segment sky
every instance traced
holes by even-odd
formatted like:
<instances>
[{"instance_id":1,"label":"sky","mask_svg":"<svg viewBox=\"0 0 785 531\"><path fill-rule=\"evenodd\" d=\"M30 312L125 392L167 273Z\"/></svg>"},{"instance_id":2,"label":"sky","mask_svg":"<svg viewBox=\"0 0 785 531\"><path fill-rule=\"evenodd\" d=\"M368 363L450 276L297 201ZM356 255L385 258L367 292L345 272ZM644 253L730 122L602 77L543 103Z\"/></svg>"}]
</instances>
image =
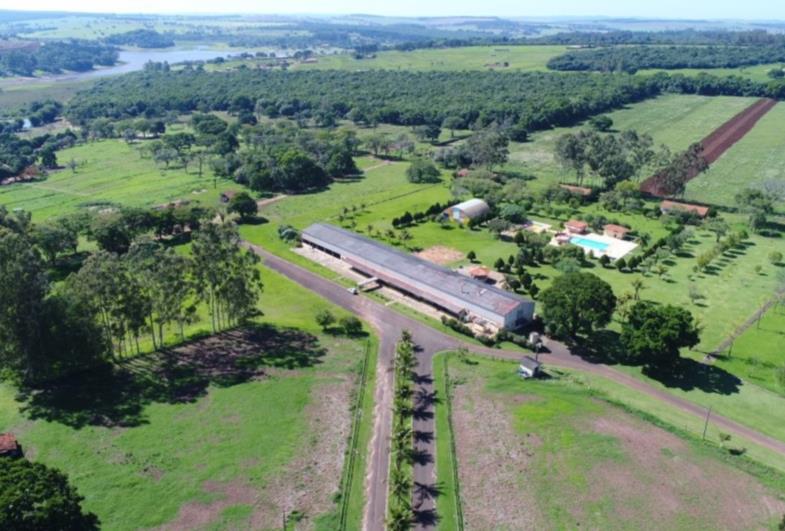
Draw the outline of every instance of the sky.
<instances>
[{"instance_id":1,"label":"sky","mask_svg":"<svg viewBox=\"0 0 785 531\"><path fill-rule=\"evenodd\" d=\"M647 18L785 20L785 3L781 0L747 0L743 2L728 0L486 0L387 0L383 1L359 0L224 0L218 2L212 0L96 0L0 0L0 9L9 9L131 13L246 13L283 14L308 13L331 14L359 13L395 16L493 15L502 17L585 16L640 17Z\"/></svg>"}]
</instances>

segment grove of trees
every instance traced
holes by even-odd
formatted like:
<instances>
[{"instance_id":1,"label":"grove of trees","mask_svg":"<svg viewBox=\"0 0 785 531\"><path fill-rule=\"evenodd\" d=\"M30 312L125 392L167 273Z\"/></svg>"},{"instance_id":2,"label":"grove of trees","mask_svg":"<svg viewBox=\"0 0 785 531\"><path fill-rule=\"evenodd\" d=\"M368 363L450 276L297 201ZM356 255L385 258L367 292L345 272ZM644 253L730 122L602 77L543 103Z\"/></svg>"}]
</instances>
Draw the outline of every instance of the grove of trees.
<instances>
[{"instance_id":1,"label":"grove of trees","mask_svg":"<svg viewBox=\"0 0 785 531\"><path fill-rule=\"evenodd\" d=\"M34 226L26 213L9 213L0 206L0 362L6 375L24 384L35 384L139 349L140 336L148 333L156 349L165 344L165 327L177 327L180 341L184 339L184 326L196 320L198 304L206 306L213 331L237 325L257 314L257 303L262 287L256 256L240 246L236 227L230 223L203 222L193 231L191 253L184 255L143 233L129 233L118 239L98 240L99 250L86 257L80 267L61 283L53 284L48 275L48 268L64 248L73 251L76 230L68 226L71 220L40 227ZM52 243L51 231L66 233L68 243L61 247ZM115 222L118 231L125 230L134 222L122 219ZM123 216L135 220L139 211L129 211Z\"/></svg>"}]
</instances>

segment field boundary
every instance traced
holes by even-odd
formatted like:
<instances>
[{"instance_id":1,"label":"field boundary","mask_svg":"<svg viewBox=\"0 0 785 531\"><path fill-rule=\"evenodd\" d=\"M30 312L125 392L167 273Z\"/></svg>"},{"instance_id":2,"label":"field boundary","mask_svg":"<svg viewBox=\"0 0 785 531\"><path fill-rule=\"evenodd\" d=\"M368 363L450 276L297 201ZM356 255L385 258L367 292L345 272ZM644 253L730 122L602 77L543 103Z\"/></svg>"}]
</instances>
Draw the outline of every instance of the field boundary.
<instances>
[{"instance_id":1,"label":"field boundary","mask_svg":"<svg viewBox=\"0 0 785 531\"><path fill-rule=\"evenodd\" d=\"M357 398L354 407L354 413L352 421L352 428L349 446L348 444L344 476L341 482L341 508L339 520L339 529L345 530L347 525L347 517L349 510L349 502L351 498L351 487L355 476L354 471L358 447L360 426L362 422L363 410L363 406L368 378L367 376L370 356L373 341L366 341L365 354L361 370L359 386L357 388Z\"/></svg>"},{"instance_id":2,"label":"field boundary","mask_svg":"<svg viewBox=\"0 0 785 531\"><path fill-rule=\"evenodd\" d=\"M762 305L747 319L732 332L726 339L721 342L719 346L710 353L710 356L716 356L732 346L735 341L739 337L756 322L760 320L763 316L766 313L785 296L785 286L775 292L775 296L771 298Z\"/></svg>"},{"instance_id":3,"label":"field boundary","mask_svg":"<svg viewBox=\"0 0 785 531\"><path fill-rule=\"evenodd\" d=\"M444 354L443 363L443 383L445 392L444 399L447 415L446 415L449 434L448 436L451 455L449 460L453 477L454 491L453 496L454 500L456 521L458 531L464 531L464 523L460 484L460 479L458 474L457 453L457 449L455 444L452 402L452 391L451 382L449 374L449 360L452 354Z\"/></svg>"},{"instance_id":4,"label":"field boundary","mask_svg":"<svg viewBox=\"0 0 785 531\"><path fill-rule=\"evenodd\" d=\"M717 160L737 142L753 129L757 122L777 104L777 100L766 98L761 98L727 121L704 138L699 143L702 147L702 155L707 163L711 164ZM661 182L661 175L657 174L645 180L640 187L640 191L653 196L662 196L666 195ZM688 173L686 181L691 180L701 173L698 168L692 168Z\"/></svg>"}]
</instances>

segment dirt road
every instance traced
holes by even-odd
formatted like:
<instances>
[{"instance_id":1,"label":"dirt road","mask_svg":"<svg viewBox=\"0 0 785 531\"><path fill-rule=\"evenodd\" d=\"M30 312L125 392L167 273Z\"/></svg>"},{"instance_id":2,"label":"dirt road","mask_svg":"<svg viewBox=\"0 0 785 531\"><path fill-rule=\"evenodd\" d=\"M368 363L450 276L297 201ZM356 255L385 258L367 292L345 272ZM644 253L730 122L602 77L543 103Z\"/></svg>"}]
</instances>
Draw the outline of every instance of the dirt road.
<instances>
[{"instance_id":1,"label":"dirt road","mask_svg":"<svg viewBox=\"0 0 785 531\"><path fill-rule=\"evenodd\" d=\"M381 345L377 374L379 381L376 397L376 414L371 452L371 467L366 480L367 500L363 529L376 531L383 529L387 505L387 477L390 455L392 395L392 363L395 344L404 330L410 331L417 346L417 412L415 419L416 459L414 469L415 491L413 500L417 518L416 529L432 529L438 519L434 497L436 481L434 465L435 459L435 435L433 409L435 400L432 384L432 358L435 353L465 347L475 353L513 360L521 359L521 353L477 346L464 342L399 313L366 297L352 295L343 287L272 254L257 246L247 243L248 247L260 256L266 265L338 305L354 313L374 327L380 337ZM589 372L609 379L700 418L705 416L706 410L702 407L603 364L592 363L572 354L565 344L549 339L545 344L549 352L539 357L545 364ZM785 443L715 413L710 420L724 431L742 436L763 447L785 455Z\"/></svg>"}]
</instances>

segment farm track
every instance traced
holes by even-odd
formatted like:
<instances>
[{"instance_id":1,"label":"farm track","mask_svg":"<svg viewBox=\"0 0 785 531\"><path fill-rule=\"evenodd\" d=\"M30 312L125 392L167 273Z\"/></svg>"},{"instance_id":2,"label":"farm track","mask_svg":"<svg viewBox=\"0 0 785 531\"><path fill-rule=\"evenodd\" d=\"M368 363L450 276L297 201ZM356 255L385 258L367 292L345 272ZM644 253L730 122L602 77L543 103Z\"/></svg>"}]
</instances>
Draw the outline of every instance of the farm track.
<instances>
[{"instance_id":1,"label":"farm track","mask_svg":"<svg viewBox=\"0 0 785 531\"><path fill-rule=\"evenodd\" d=\"M373 531L384 529L387 509L388 475L390 454L392 395L392 367L395 345L403 330L411 332L417 348L417 411L414 429L416 437L414 473L415 491L413 497L416 519L414 528L418 530L434 529L438 522L435 433L434 404L440 399L434 394L432 379L433 355L439 352L453 350L464 347L475 353L495 358L516 361L521 358L522 353L478 346L446 334L365 297L352 295L343 287L271 253L258 246L245 242L247 247L261 257L266 266L360 317L370 324L380 336L380 351L377 372L379 379L376 396L374 432L370 450L370 467L366 479L366 507L362 529ZM546 365L582 371L608 379L700 419L706 416L705 408L601 363L592 363L572 353L565 344L549 339L546 343L548 352L540 356ZM714 424L725 431L743 437L760 446L785 456L785 443L716 413L711 417Z\"/></svg>"},{"instance_id":2,"label":"farm track","mask_svg":"<svg viewBox=\"0 0 785 531\"><path fill-rule=\"evenodd\" d=\"M713 131L700 142L703 156L708 164L714 163L731 147L753 129L756 123L777 104L777 100L764 98L757 101ZM643 182L640 189L645 193L655 196L667 195L663 191L659 175L654 175ZM688 181L694 178L700 173L696 167L689 172Z\"/></svg>"}]
</instances>

